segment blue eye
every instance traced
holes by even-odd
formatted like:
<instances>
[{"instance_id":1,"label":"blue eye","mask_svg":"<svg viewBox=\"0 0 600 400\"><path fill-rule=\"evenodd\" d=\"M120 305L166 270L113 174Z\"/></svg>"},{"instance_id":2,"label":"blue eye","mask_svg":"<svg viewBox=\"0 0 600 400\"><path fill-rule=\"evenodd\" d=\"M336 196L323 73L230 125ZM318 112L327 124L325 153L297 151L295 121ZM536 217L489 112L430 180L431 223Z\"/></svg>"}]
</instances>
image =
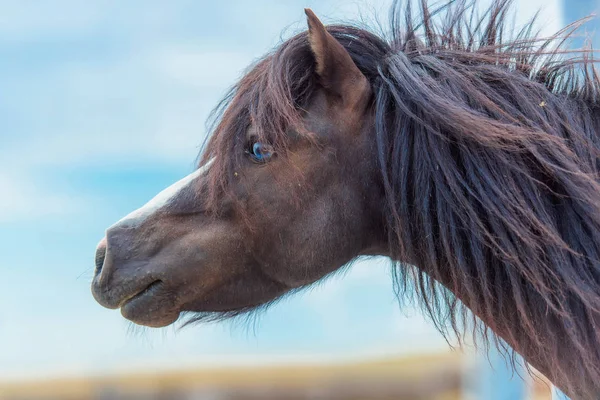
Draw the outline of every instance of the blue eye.
<instances>
[{"instance_id":1,"label":"blue eye","mask_svg":"<svg viewBox=\"0 0 600 400\"><path fill-rule=\"evenodd\" d=\"M256 161L264 162L268 160L273 154L272 148L268 145L259 142L255 142L252 146L249 152L250 156Z\"/></svg>"}]
</instances>

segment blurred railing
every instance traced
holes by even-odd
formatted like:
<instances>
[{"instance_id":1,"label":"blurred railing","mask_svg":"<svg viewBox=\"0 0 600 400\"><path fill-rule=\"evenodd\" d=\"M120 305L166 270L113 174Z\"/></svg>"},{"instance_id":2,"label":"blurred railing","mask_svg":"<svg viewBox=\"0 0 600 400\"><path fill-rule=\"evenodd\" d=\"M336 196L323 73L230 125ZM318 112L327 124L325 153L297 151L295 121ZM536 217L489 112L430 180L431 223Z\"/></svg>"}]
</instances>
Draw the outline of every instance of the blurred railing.
<instances>
[{"instance_id":1,"label":"blurred railing","mask_svg":"<svg viewBox=\"0 0 600 400\"><path fill-rule=\"evenodd\" d=\"M467 368L468 358L457 352L442 354L351 363L335 364L261 366L244 368L238 367L184 371L128 374L90 379L78 379L0 384L0 400L186 400L194 400L323 399L374 400L385 399L408 400L463 400L462 388L466 372L473 368ZM536 400L549 399L545 394L543 386L539 386L533 393Z\"/></svg>"}]
</instances>

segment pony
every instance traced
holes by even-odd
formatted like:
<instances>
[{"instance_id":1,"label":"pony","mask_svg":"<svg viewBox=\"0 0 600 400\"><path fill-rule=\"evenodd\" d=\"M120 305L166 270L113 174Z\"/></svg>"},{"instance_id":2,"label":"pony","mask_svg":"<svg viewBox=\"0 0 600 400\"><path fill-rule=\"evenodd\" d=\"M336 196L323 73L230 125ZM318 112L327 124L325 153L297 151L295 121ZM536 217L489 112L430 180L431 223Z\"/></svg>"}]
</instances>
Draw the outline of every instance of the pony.
<instances>
[{"instance_id":1,"label":"pony","mask_svg":"<svg viewBox=\"0 0 600 400\"><path fill-rule=\"evenodd\" d=\"M600 395L600 186L598 179L600 139L600 82L590 52L569 53L563 44L583 22L571 25L546 40L534 33L534 20L519 32L507 26L511 0L496 0L483 16L477 15L474 5L458 0L435 9L423 0L415 17L411 4L394 3L387 32L348 25L325 26L310 9L306 9L308 30L291 37L254 64L215 109L210 136L200 157L198 169L107 229L97 249L92 294L101 305L116 310L135 324L162 328L180 319L189 322L216 321L249 313L323 279L361 256L386 256L391 260L397 297L414 296L444 334L455 332L460 339L470 330L499 345L505 343L572 398L597 400Z\"/></svg>"}]
</instances>

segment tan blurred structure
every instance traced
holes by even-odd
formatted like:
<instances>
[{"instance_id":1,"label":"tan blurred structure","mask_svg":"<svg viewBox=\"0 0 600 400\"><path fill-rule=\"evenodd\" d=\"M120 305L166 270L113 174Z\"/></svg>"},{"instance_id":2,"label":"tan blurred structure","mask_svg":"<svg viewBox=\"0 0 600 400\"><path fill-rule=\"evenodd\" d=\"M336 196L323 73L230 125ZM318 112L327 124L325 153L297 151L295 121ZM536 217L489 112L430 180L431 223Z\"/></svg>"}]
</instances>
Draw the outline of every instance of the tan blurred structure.
<instances>
[{"instance_id":1,"label":"tan blurred structure","mask_svg":"<svg viewBox=\"0 0 600 400\"><path fill-rule=\"evenodd\" d=\"M0 400L140 400L145 399L159 400L308 399L337 399L458 400L462 398L461 389L464 367L464 357L457 352L407 358L399 358L339 364L294 365L250 367L234 367L165 372L128 374L117 376L58 380L41 382L0 383ZM535 386L533 400L549 399L549 389L541 383Z\"/></svg>"}]
</instances>

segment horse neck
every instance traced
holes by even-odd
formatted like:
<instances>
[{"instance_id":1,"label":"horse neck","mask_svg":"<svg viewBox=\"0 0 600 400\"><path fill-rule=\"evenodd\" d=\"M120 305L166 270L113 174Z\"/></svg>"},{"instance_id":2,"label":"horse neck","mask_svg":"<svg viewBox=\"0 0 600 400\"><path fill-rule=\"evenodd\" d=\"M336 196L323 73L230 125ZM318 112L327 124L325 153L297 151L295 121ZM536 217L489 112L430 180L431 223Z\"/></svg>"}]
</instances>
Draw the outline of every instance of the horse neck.
<instances>
[{"instance_id":1,"label":"horse neck","mask_svg":"<svg viewBox=\"0 0 600 400\"><path fill-rule=\"evenodd\" d=\"M464 96L447 96L438 80L432 87L423 84L422 75L405 73L414 67L406 58L399 55L388 60L389 79L377 89L374 132L385 205L382 209L389 257L418 267L417 289L423 303L437 322L449 314L454 327L461 310L452 297L438 291L430 280L439 282L531 364L571 396L587 399L600 394L600 270L600 185L597 178L600 167L600 111L589 100L549 93L545 88L520 81L524 96L509 96L519 84L499 72L495 83L480 82L477 91L457 78L447 90L452 94L464 87ZM480 104L474 100L479 98L494 99ZM536 100L541 96L548 100L541 103ZM506 122L506 114L515 116Z\"/></svg>"},{"instance_id":2,"label":"horse neck","mask_svg":"<svg viewBox=\"0 0 600 400\"><path fill-rule=\"evenodd\" d=\"M435 279L446 288L453 288L452 293L499 337L507 343L532 366L547 377L552 383L573 398L595 400L600 399L600 376L595 375L582 365L581 356L583 350L572 339L561 317L549 310L543 298L536 293L530 291L528 295L527 307L518 306L514 296L509 292L505 290L502 302L486 301L481 294L480 299L474 299L471 295L467 295L467 289L456 282L451 275L441 273ZM540 336L534 338L528 335L519 315L523 312L527 314L533 324L542 327L552 326L552 331L540 332ZM600 327L600 314L593 314L592 326ZM485 309L479 305L485 302L492 307ZM578 302L579 300L573 297L567 301ZM588 349L593 351L600 344L596 343L596 347ZM596 365L600 365L600 359L596 359ZM568 371L568 375L560 371ZM524 287L524 292L530 288Z\"/></svg>"},{"instance_id":3,"label":"horse neck","mask_svg":"<svg viewBox=\"0 0 600 400\"><path fill-rule=\"evenodd\" d=\"M555 101L545 125L560 127L553 132L574 147L568 151L555 145L551 134L536 137L547 153L523 154L522 149L497 148L482 140L478 135L496 122L485 116L475 126L468 120L456 125L445 124L442 117L431 118L423 111L415 117L399 108L395 120L387 121L387 114L378 115L377 135L386 205L384 209L389 257L418 267L416 287L427 310L439 323L448 314L454 328L462 307L453 303L453 297L437 291L429 280L437 281L457 298L494 332L566 393L578 399L598 399L600 395L600 275L600 222L599 214L600 188L591 178L600 168L598 153L600 149L600 113L580 101ZM520 126L512 135L526 141L530 133ZM459 138L470 146L460 146L445 137ZM584 176L579 169L593 172ZM560 106L565 103L569 107L565 112ZM512 156L516 163L506 162ZM432 105L432 113L439 107Z\"/></svg>"}]
</instances>

